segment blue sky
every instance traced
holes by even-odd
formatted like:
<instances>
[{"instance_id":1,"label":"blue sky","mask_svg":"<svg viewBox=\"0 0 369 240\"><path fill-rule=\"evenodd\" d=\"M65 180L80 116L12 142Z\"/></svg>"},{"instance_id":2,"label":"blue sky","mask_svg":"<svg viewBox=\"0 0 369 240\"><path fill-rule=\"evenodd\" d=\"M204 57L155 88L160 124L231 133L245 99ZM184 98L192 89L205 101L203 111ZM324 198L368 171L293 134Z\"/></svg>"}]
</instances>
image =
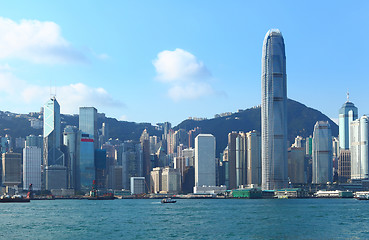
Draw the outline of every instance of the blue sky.
<instances>
[{"instance_id":1,"label":"blue sky","mask_svg":"<svg viewBox=\"0 0 369 240\"><path fill-rule=\"evenodd\" d=\"M93 106L108 116L123 120L154 123L168 121L175 125L190 116L211 118L217 113L232 112L261 104L261 53L263 40L268 29L279 28L284 36L286 47L288 97L321 111L332 118L338 118L338 110L346 100L346 91L350 91L350 99L359 109L359 115L369 113L368 94L369 45L367 44L369 24L369 1L160 1L60 1L56 3L48 1L8 1L0 3L0 110L24 113L38 110L55 91L63 113L78 113L78 106Z\"/></svg>"}]
</instances>

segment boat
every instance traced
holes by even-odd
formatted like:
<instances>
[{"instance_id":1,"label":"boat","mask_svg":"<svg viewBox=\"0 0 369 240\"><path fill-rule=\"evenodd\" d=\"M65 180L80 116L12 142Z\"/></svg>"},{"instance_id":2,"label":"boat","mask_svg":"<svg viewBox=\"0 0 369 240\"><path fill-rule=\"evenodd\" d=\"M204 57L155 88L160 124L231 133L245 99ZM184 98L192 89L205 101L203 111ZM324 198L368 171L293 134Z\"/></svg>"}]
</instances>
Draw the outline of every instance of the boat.
<instances>
[{"instance_id":1,"label":"boat","mask_svg":"<svg viewBox=\"0 0 369 240\"><path fill-rule=\"evenodd\" d=\"M0 197L0 203L4 203L15 202L17 203L30 202L30 199L28 198L26 198L20 195L14 195L12 196L8 195L4 195Z\"/></svg>"},{"instance_id":2,"label":"boat","mask_svg":"<svg viewBox=\"0 0 369 240\"><path fill-rule=\"evenodd\" d=\"M359 194L361 195L357 195L356 198L358 200L369 200L369 194Z\"/></svg>"},{"instance_id":3,"label":"boat","mask_svg":"<svg viewBox=\"0 0 369 240\"><path fill-rule=\"evenodd\" d=\"M161 200L161 203L176 203L176 200L169 198L165 198Z\"/></svg>"},{"instance_id":4,"label":"boat","mask_svg":"<svg viewBox=\"0 0 369 240\"><path fill-rule=\"evenodd\" d=\"M115 198L113 194L111 193L107 193L103 195L99 196L98 192L96 188L96 180L93 180L92 190L90 192L90 196L87 197L88 200L114 200Z\"/></svg>"},{"instance_id":5,"label":"boat","mask_svg":"<svg viewBox=\"0 0 369 240\"><path fill-rule=\"evenodd\" d=\"M86 199L91 200L114 200L115 198L113 194L105 194L101 196L90 196Z\"/></svg>"}]
</instances>

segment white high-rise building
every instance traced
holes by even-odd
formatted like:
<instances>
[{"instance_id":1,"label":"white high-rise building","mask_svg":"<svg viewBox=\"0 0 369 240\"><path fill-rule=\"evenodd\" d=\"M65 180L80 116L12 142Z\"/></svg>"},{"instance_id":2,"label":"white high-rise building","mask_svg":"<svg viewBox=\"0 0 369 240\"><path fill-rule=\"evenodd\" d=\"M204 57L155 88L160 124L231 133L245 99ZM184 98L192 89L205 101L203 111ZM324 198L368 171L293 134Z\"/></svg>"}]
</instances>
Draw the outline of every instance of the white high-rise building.
<instances>
[{"instance_id":1,"label":"white high-rise building","mask_svg":"<svg viewBox=\"0 0 369 240\"><path fill-rule=\"evenodd\" d=\"M325 184L328 182L332 182L333 178L333 170L332 141L331 128L328 122L320 121L315 123L313 135L312 152L312 184Z\"/></svg>"},{"instance_id":2,"label":"white high-rise building","mask_svg":"<svg viewBox=\"0 0 369 240\"><path fill-rule=\"evenodd\" d=\"M200 187L204 185L207 186L215 186L216 184L215 148L216 144L214 135L209 134L199 134L195 139L195 187L199 186Z\"/></svg>"},{"instance_id":3,"label":"white high-rise building","mask_svg":"<svg viewBox=\"0 0 369 240\"><path fill-rule=\"evenodd\" d=\"M359 119L352 121L350 125L350 141L351 147L350 145L351 159L351 179L367 179L368 177L369 150L369 144L368 146L369 136L369 117L364 115Z\"/></svg>"},{"instance_id":4,"label":"white high-rise building","mask_svg":"<svg viewBox=\"0 0 369 240\"><path fill-rule=\"evenodd\" d=\"M348 97L347 95L347 100L345 104L340 108L339 113L339 144L341 149L349 149L351 145L350 142L350 123L358 118L358 110L352 102L350 102Z\"/></svg>"},{"instance_id":5,"label":"white high-rise building","mask_svg":"<svg viewBox=\"0 0 369 240\"><path fill-rule=\"evenodd\" d=\"M23 189L26 191L31 183L33 187L33 190L41 190L41 160L42 162L41 148L34 146L28 146L23 149Z\"/></svg>"},{"instance_id":6,"label":"white high-rise building","mask_svg":"<svg viewBox=\"0 0 369 240\"><path fill-rule=\"evenodd\" d=\"M268 31L264 39L262 58L262 102L261 107L262 165L262 190L268 190L279 189L287 186L287 177L288 173L287 166L287 104L286 65L285 46L283 36L279 30L275 29Z\"/></svg>"},{"instance_id":7,"label":"white high-rise building","mask_svg":"<svg viewBox=\"0 0 369 240\"><path fill-rule=\"evenodd\" d=\"M254 130L247 133L246 132L247 140L247 150L246 148L247 154L247 184L249 185L260 186L261 184L261 159L260 138L260 133Z\"/></svg>"}]
</instances>

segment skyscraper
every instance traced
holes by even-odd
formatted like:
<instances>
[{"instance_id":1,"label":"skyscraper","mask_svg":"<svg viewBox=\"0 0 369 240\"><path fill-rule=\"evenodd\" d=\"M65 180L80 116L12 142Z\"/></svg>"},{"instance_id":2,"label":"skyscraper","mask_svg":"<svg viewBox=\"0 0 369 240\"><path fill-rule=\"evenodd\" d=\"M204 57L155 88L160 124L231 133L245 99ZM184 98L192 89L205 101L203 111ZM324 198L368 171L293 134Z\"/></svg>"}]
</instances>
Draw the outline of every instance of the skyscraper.
<instances>
[{"instance_id":1,"label":"skyscraper","mask_svg":"<svg viewBox=\"0 0 369 240\"><path fill-rule=\"evenodd\" d=\"M242 185L246 185L247 183L247 175L246 177L247 169L247 141L246 134L242 132L240 132L237 137L236 140L236 186L239 187Z\"/></svg>"},{"instance_id":2,"label":"skyscraper","mask_svg":"<svg viewBox=\"0 0 369 240\"><path fill-rule=\"evenodd\" d=\"M228 166L229 186L227 186L231 189L234 189L238 187L237 185L236 176L236 140L239 134L237 134L239 133L234 131L234 132L228 134Z\"/></svg>"},{"instance_id":3,"label":"skyscraper","mask_svg":"<svg viewBox=\"0 0 369 240\"><path fill-rule=\"evenodd\" d=\"M352 121L350 125L350 140L351 148L350 146L351 158L351 179L368 179L369 173L368 169L369 159L369 117L364 115L359 119Z\"/></svg>"},{"instance_id":4,"label":"skyscraper","mask_svg":"<svg viewBox=\"0 0 369 240\"><path fill-rule=\"evenodd\" d=\"M260 133L254 130L247 133L246 132L247 140L247 165L246 163L247 169L247 184L259 186L261 185L261 159L260 138Z\"/></svg>"},{"instance_id":5,"label":"skyscraper","mask_svg":"<svg viewBox=\"0 0 369 240\"><path fill-rule=\"evenodd\" d=\"M274 29L268 31L264 39L262 58L262 93L261 116L262 142L262 189L269 190L282 188L287 186L287 107L286 62L284 39L280 31Z\"/></svg>"},{"instance_id":6,"label":"skyscraper","mask_svg":"<svg viewBox=\"0 0 369 240\"><path fill-rule=\"evenodd\" d=\"M347 95L347 100L340 109L339 112L339 144L341 149L346 149L346 150L350 148L350 139L349 135L350 129L350 123L358 118L358 110L352 102L350 102L348 97Z\"/></svg>"},{"instance_id":7,"label":"skyscraper","mask_svg":"<svg viewBox=\"0 0 369 240\"><path fill-rule=\"evenodd\" d=\"M215 155L215 137L210 134L199 134L195 139L195 187L200 187L204 185L207 186L216 186L216 178Z\"/></svg>"},{"instance_id":8,"label":"skyscraper","mask_svg":"<svg viewBox=\"0 0 369 240\"><path fill-rule=\"evenodd\" d=\"M26 146L23 150L23 190L27 190L30 184L32 184L34 190L41 190L41 161L42 157L41 152L41 148L40 148L36 146Z\"/></svg>"},{"instance_id":9,"label":"skyscraper","mask_svg":"<svg viewBox=\"0 0 369 240\"><path fill-rule=\"evenodd\" d=\"M65 157L67 169L67 180L68 188L77 189L79 188L79 163L77 163L77 141L78 129L74 126L66 126L64 130L63 137L63 143L66 147Z\"/></svg>"},{"instance_id":10,"label":"skyscraper","mask_svg":"<svg viewBox=\"0 0 369 240\"><path fill-rule=\"evenodd\" d=\"M43 154L44 162L45 166L60 165L64 165L64 154L60 151L61 139L61 131L60 127L61 123L60 116L60 106L55 97L52 97L44 106L44 127L43 131L44 143L44 150Z\"/></svg>"},{"instance_id":11,"label":"skyscraper","mask_svg":"<svg viewBox=\"0 0 369 240\"><path fill-rule=\"evenodd\" d=\"M331 128L328 122L320 121L315 123L313 135L312 158L312 184L325 184L328 182L332 182L333 178L333 170L332 147L332 141Z\"/></svg>"},{"instance_id":12,"label":"skyscraper","mask_svg":"<svg viewBox=\"0 0 369 240\"><path fill-rule=\"evenodd\" d=\"M44 105L44 111L43 115L44 121L44 127L43 131L44 143L43 157L44 161L44 174L45 186L46 190L66 188L66 170L63 152L60 150L61 144L61 133L60 106L54 96Z\"/></svg>"},{"instance_id":13,"label":"skyscraper","mask_svg":"<svg viewBox=\"0 0 369 240\"><path fill-rule=\"evenodd\" d=\"M93 107L80 107L79 110L79 130L83 132L81 133L88 134L92 137L94 141L94 146L96 150L98 147L98 139L97 118L97 109Z\"/></svg>"}]
</instances>

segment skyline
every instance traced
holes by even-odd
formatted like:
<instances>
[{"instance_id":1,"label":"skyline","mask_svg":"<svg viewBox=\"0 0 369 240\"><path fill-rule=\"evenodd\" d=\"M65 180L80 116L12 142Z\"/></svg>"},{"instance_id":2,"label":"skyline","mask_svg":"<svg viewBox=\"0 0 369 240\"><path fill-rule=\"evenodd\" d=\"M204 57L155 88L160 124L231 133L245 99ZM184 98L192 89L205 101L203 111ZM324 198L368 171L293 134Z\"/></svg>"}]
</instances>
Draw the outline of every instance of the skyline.
<instances>
[{"instance_id":1,"label":"skyline","mask_svg":"<svg viewBox=\"0 0 369 240\"><path fill-rule=\"evenodd\" d=\"M307 3L279 2L253 3L238 1L225 5L220 2L203 2L175 3L164 1L153 3L146 1L131 3L114 2L112 6L102 4L83 2L76 3L70 1L62 3L40 2L36 5L28 2L18 3L4 3L0 12L0 83L3 87L0 110L22 113L37 111L50 98L50 86L57 85L56 94L63 114L78 113L79 107L92 106L112 117L122 120L154 123L169 121L175 125L191 116L212 118L215 114L253 107L261 104L261 53L263 36L270 28L280 28L287 44L286 55L289 60L287 68L288 97L320 111L333 119L338 119L338 111L346 99L346 91L350 91L350 100L358 107L360 116L369 111L369 107L365 105L365 60L369 48L359 42L367 36L365 30L369 18L366 13L369 8L369 3L362 1L355 5L343 2L319 2L319 9L316 8L317 1ZM278 12L280 17L274 18L272 12Z\"/></svg>"}]
</instances>

